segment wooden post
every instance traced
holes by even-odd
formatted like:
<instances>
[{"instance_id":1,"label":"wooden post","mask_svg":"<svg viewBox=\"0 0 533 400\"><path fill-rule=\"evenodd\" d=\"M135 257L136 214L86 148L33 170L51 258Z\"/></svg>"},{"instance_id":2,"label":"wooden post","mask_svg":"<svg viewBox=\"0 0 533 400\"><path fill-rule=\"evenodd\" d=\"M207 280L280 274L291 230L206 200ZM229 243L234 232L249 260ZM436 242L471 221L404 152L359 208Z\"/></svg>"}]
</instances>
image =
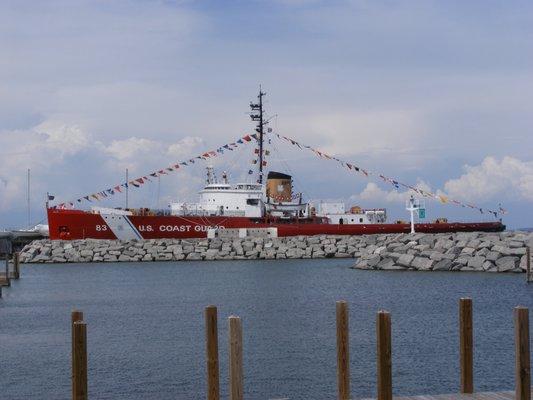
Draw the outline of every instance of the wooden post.
<instances>
[{"instance_id":1,"label":"wooden post","mask_svg":"<svg viewBox=\"0 0 533 400\"><path fill-rule=\"evenodd\" d=\"M240 318L236 316L229 316L229 367L230 389L230 400L243 400L243 382L242 345L242 327Z\"/></svg>"},{"instance_id":2,"label":"wooden post","mask_svg":"<svg viewBox=\"0 0 533 400\"><path fill-rule=\"evenodd\" d=\"M219 365L218 342L217 313L217 307L213 305L205 307L206 345L207 382L207 400L219 400Z\"/></svg>"},{"instance_id":3,"label":"wooden post","mask_svg":"<svg viewBox=\"0 0 533 400\"><path fill-rule=\"evenodd\" d=\"M74 349L73 356L73 378L74 383L73 387L74 391L73 396L73 400L88 400L87 369L87 344L86 323L82 321L78 321L73 324Z\"/></svg>"},{"instance_id":4,"label":"wooden post","mask_svg":"<svg viewBox=\"0 0 533 400\"><path fill-rule=\"evenodd\" d=\"M83 321L83 312L78 310L73 310L71 313L71 352L72 356L71 357L71 375L72 397L74 399L76 399L75 381L74 377L75 365L75 356L74 358L75 350L75 340L74 323Z\"/></svg>"},{"instance_id":5,"label":"wooden post","mask_svg":"<svg viewBox=\"0 0 533 400\"><path fill-rule=\"evenodd\" d=\"M465 393L469 394L473 393L473 342L472 299L468 298L461 298L459 304L460 349L460 363L461 385L461 393Z\"/></svg>"},{"instance_id":6,"label":"wooden post","mask_svg":"<svg viewBox=\"0 0 533 400\"><path fill-rule=\"evenodd\" d=\"M528 245L526 248L526 282L529 283L533 281L533 277L530 275L532 274L531 267L531 259L530 248Z\"/></svg>"},{"instance_id":7,"label":"wooden post","mask_svg":"<svg viewBox=\"0 0 533 400\"><path fill-rule=\"evenodd\" d=\"M529 337L529 323L528 308L522 307L515 307L514 311L515 333L515 349L516 367L515 371L516 375L515 390L515 400L531 400L531 379Z\"/></svg>"},{"instance_id":8,"label":"wooden post","mask_svg":"<svg viewBox=\"0 0 533 400\"><path fill-rule=\"evenodd\" d=\"M20 276L20 254L19 252L15 252L13 255L13 268L14 266L13 277L14 279L18 280Z\"/></svg>"},{"instance_id":9,"label":"wooden post","mask_svg":"<svg viewBox=\"0 0 533 400\"><path fill-rule=\"evenodd\" d=\"M9 256L10 256L6 251L5 256L5 286L11 287L10 286L9 267Z\"/></svg>"},{"instance_id":10,"label":"wooden post","mask_svg":"<svg viewBox=\"0 0 533 400\"><path fill-rule=\"evenodd\" d=\"M392 362L391 358L392 354L391 345L391 322L390 313L381 309L377 314L376 326L377 340L377 400L392 400Z\"/></svg>"},{"instance_id":11,"label":"wooden post","mask_svg":"<svg viewBox=\"0 0 533 400\"><path fill-rule=\"evenodd\" d=\"M336 323L337 345L337 366L338 388L338 400L350 400L350 379L349 356L349 322L348 305L346 301L336 301Z\"/></svg>"}]
</instances>

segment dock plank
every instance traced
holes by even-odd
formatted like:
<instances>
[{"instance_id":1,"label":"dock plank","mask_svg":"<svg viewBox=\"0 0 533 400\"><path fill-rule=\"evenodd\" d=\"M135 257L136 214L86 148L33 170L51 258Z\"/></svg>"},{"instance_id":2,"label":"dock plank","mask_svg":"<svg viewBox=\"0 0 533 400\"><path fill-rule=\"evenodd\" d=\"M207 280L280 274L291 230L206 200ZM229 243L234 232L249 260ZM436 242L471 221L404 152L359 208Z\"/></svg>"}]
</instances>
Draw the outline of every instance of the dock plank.
<instances>
[{"instance_id":1,"label":"dock plank","mask_svg":"<svg viewBox=\"0 0 533 400\"><path fill-rule=\"evenodd\" d=\"M463 394L459 393L451 394L426 395L404 396L393 396L393 400L515 400L515 391L502 391L500 392L481 392L470 394ZM376 400L373 398L364 398L359 400Z\"/></svg>"}]
</instances>

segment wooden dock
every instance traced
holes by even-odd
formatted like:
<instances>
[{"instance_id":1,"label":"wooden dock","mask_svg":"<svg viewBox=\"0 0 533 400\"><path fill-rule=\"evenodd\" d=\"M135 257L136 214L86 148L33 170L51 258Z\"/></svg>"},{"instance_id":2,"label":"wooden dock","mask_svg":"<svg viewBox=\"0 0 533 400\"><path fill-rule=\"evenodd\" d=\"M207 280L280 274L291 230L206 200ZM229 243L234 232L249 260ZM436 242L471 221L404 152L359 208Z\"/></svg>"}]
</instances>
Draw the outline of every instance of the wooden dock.
<instances>
[{"instance_id":1,"label":"wooden dock","mask_svg":"<svg viewBox=\"0 0 533 400\"><path fill-rule=\"evenodd\" d=\"M2 287L11 287L11 280L18 280L20 277L20 259L19 261L20 253L16 252L12 254L6 253L4 256L4 268L3 272L0 272L0 299L2 296ZM12 266L12 268L9 267Z\"/></svg>"},{"instance_id":2,"label":"wooden dock","mask_svg":"<svg viewBox=\"0 0 533 400\"><path fill-rule=\"evenodd\" d=\"M516 399L514 391L503 391L501 392L482 392L470 394L454 394L432 395L404 396L394 396L392 400L514 400ZM363 400L376 400L368 398L369 399L360 399Z\"/></svg>"}]
</instances>

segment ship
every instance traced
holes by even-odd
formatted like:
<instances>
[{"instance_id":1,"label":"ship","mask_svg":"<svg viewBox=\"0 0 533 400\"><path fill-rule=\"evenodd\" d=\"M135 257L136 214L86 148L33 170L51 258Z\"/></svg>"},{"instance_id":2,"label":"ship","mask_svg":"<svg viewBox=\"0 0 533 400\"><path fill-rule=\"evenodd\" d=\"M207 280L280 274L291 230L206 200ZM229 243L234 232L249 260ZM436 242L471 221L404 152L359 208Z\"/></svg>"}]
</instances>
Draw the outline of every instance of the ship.
<instances>
[{"instance_id":1,"label":"ship","mask_svg":"<svg viewBox=\"0 0 533 400\"><path fill-rule=\"evenodd\" d=\"M231 183L226 172L222 172L220 179L212 166L207 166L205 186L199 193L199 201L195 203L177 202L171 203L167 209L93 207L89 210L57 207L46 205L50 240L97 239L126 240L209 238L275 237L323 235L352 235L421 232L426 233L465 232L475 231L496 232L505 230L505 226L501 221L487 222L449 222L442 218L430 223L414 223L413 214L421 206L413 197L408 201L407 210L411 211L411 223L403 221L388 222L386 208L363 208L354 206L347 209L343 202L305 202L301 193L293 193L293 177L287 173L275 171L264 171L265 138L268 121L265 117L263 99L266 93L260 89L257 101L250 103L252 121L256 122L258 166L256 182Z\"/></svg>"}]
</instances>

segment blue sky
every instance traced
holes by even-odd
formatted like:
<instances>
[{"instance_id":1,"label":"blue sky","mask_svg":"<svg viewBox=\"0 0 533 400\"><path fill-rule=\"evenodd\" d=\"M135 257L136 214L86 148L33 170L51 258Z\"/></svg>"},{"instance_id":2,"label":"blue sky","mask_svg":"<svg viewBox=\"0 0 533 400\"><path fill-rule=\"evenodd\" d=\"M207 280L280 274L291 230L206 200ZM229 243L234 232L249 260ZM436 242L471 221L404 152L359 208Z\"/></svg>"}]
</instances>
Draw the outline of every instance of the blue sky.
<instances>
[{"instance_id":1,"label":"blue sky","mask_svg":"<svg viewBox=\"0 0 533 400\"><path fill-rule=\"evenodd\" d=\"M135 177L233 140L252 130L246 112L249 101L254 99L260 83L268 93L267 106L274 130L364 167L492 209L501 202L510 212L504 219L511 227L533 226L533 192L532 125L533 6L530 2L339 1L280 0L276 1L5 1L0 4L0 197L0 228L25 225L26 169L32 169L32 223L44 218L44 194L49 191L66 201L119 184L127 167ZM367 207L386 206L393 218L408 217L403 209L404 194L397 194L381 182L354 176L332 164L275 142L278 151L272 151L270 167L289 171L298 177L296 187L312 198L336 199ZM203 182L203 165L161 179L160 206L173 199L194 200ZM444 216L458 220L480 220L487 216L427 200L428 217ZM244 151L214 163L219 170L228 169L235 179L244 178L252 156ZM157 203L157 185L152 184L131 192L132 205L153 206ZM101 205L120 205L124 199L118 198Z\"/></svg>"}]
</instances>

